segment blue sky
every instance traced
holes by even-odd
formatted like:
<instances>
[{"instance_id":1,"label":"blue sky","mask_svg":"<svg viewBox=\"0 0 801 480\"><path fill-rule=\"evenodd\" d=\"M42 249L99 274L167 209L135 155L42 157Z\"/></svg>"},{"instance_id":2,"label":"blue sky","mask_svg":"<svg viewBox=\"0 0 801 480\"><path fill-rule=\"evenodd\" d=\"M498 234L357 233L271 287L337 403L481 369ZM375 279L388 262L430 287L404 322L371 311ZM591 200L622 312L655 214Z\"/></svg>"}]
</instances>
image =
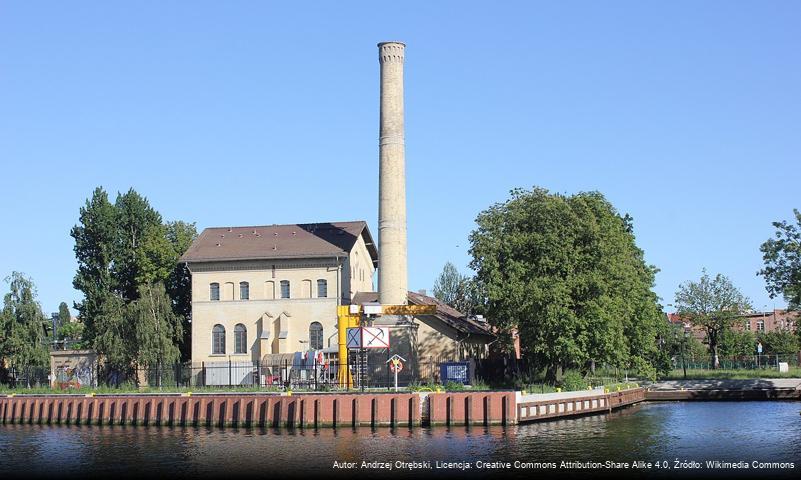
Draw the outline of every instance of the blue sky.
<instances>
[{"instance_id":1,"label":"blue sky","mask_svg":"<svg viewBox=\"0 0 801 480\"><path fill-rule=\"evenodd\" d=\"M510 188L539 186L565 193L599 189L620 211L634 216L636 237L649 262L660 268L655 291L669 304L679 283L700 277L702 267L728 275L758 309L774 307L757 272L762 265L759 245L773 234L772 221L791 218L793 208L800 208L798 189L801 142L801 3L795 1L555 2L396 2L382 8L377 2L37 2L5 0L0 7L0 191L4 225L0 239L0 277L16 269L34 277L44 311L56 311L59 302L81 299L71 285L76 266L69 232L84 201L99 184L114 194L134 186L166 218L197 222L198 227L365 219L377 235L378 41L397 40L407 42L406 89L408 221L410 289L430 288L446 260L468 271L467 238L478 212L507 198Z\"/></svg>"}]
</instances>

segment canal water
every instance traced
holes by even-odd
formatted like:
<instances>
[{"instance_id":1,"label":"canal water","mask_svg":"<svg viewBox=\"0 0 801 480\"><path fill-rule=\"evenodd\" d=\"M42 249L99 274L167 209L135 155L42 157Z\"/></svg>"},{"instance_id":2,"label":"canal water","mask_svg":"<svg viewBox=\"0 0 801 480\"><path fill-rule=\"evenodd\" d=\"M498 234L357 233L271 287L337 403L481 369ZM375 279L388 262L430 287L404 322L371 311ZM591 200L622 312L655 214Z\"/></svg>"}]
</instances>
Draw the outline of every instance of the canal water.
<instances>
[{"instance_id":1,"label":"canal water","mask_svg":"<svg viewBox=\"0 0 801 480\"><path fill-rule=\"evenodd\" d=\"M415 478L425 476L483 477L489 474L530 478L549 476L593 476L700 477L801 478L801 402L772 401L768 402L679 402L645 403L608 414L506 427L409 428L290 430L147 427L0 425L0 477L103 477L204 478L211 477L313 477L335 475L378 478L400 476ZM707 461L729 462L717 469Z\"/></svg>"}]
</instances>

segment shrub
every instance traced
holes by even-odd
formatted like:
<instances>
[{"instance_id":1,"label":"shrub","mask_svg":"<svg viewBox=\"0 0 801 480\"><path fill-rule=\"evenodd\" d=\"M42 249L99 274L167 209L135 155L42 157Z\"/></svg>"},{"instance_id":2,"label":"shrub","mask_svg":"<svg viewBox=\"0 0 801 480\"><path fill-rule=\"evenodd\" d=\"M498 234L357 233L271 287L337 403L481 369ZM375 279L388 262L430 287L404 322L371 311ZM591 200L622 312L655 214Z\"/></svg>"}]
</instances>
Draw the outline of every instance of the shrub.
<instances>
[{"instance_id":1,"label":"shrub","mask_svg":"<svg viewBox=\"0 0 801 480\"><path fill-rule=\"evenodd\" d=\"M566 391L587 390L588 385L583 376L580 372L573 370L569 370L565 372L560 383L561 387Z\"/></svg>"},{"instance_id":2,"label":"shrub","mask_svg":"<svg viewBox=\"0 0 801 480\"><path fill-rule=\"evenodd\" d=\"M460 391L465 389L464 385L461 383L450 381L444 385L444 389L447 391Z\"/></svg>"}]
</instances>

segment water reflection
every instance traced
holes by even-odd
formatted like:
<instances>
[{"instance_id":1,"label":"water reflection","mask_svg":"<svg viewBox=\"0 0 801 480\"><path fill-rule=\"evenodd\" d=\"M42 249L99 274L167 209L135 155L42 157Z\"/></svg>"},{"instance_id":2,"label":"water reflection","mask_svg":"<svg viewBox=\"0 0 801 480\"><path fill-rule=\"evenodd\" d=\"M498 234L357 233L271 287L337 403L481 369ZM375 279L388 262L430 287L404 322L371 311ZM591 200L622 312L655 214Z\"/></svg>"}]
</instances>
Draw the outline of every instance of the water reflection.
<instances>
[{"instance_id":1,"label":"water reflection","mask_svg":"<svg viewBox=\"0 0 801 480\"><path fill-rule=\"evenodd\" d=\"M337 473L331 468L334 462L393 462L397 460L436 461L508 461L557 462L566 461L701 460L792 461L801 467L801 419L799 402L689 402L685 403L647 403L608 414L509 427L433 428L283 430L104 426L68 426L8 425L0 427L0 476L80 476L89 471L104 476L126 476L143 473L161 476L202 477L237 474L260 476L271 473L315 475ZM375 471L346 471L346 476L375 476ZM434 471L438 474L479 475L487 472ZM530 477L532 472L508 472ZM794 472L763 471L762 474Z\"/></svg>"}]
</instances>

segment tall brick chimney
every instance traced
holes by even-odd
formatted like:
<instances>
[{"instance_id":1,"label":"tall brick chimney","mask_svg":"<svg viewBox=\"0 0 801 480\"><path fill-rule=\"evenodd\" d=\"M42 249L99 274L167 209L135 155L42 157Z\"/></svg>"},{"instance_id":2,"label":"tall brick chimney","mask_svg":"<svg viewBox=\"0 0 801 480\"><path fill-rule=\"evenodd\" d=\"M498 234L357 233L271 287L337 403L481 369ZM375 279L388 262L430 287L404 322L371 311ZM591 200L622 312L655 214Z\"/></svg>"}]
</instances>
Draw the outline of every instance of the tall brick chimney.
<instances>
[{"instance_id":1,"label":"tall brick chimney","mask_svg":"<svg viewBox=\"0 0 801 480\"><path fill-rule=\"evenodd\" d=\"M383 42L378 44L380 69L380 118L379 151L380 162L379 181L379 265L378 286L380 303L386 305L407 305L407 241L406 218L405 162L403 79L405 44L398 42Z\"/></svg>"}]
</instances>

